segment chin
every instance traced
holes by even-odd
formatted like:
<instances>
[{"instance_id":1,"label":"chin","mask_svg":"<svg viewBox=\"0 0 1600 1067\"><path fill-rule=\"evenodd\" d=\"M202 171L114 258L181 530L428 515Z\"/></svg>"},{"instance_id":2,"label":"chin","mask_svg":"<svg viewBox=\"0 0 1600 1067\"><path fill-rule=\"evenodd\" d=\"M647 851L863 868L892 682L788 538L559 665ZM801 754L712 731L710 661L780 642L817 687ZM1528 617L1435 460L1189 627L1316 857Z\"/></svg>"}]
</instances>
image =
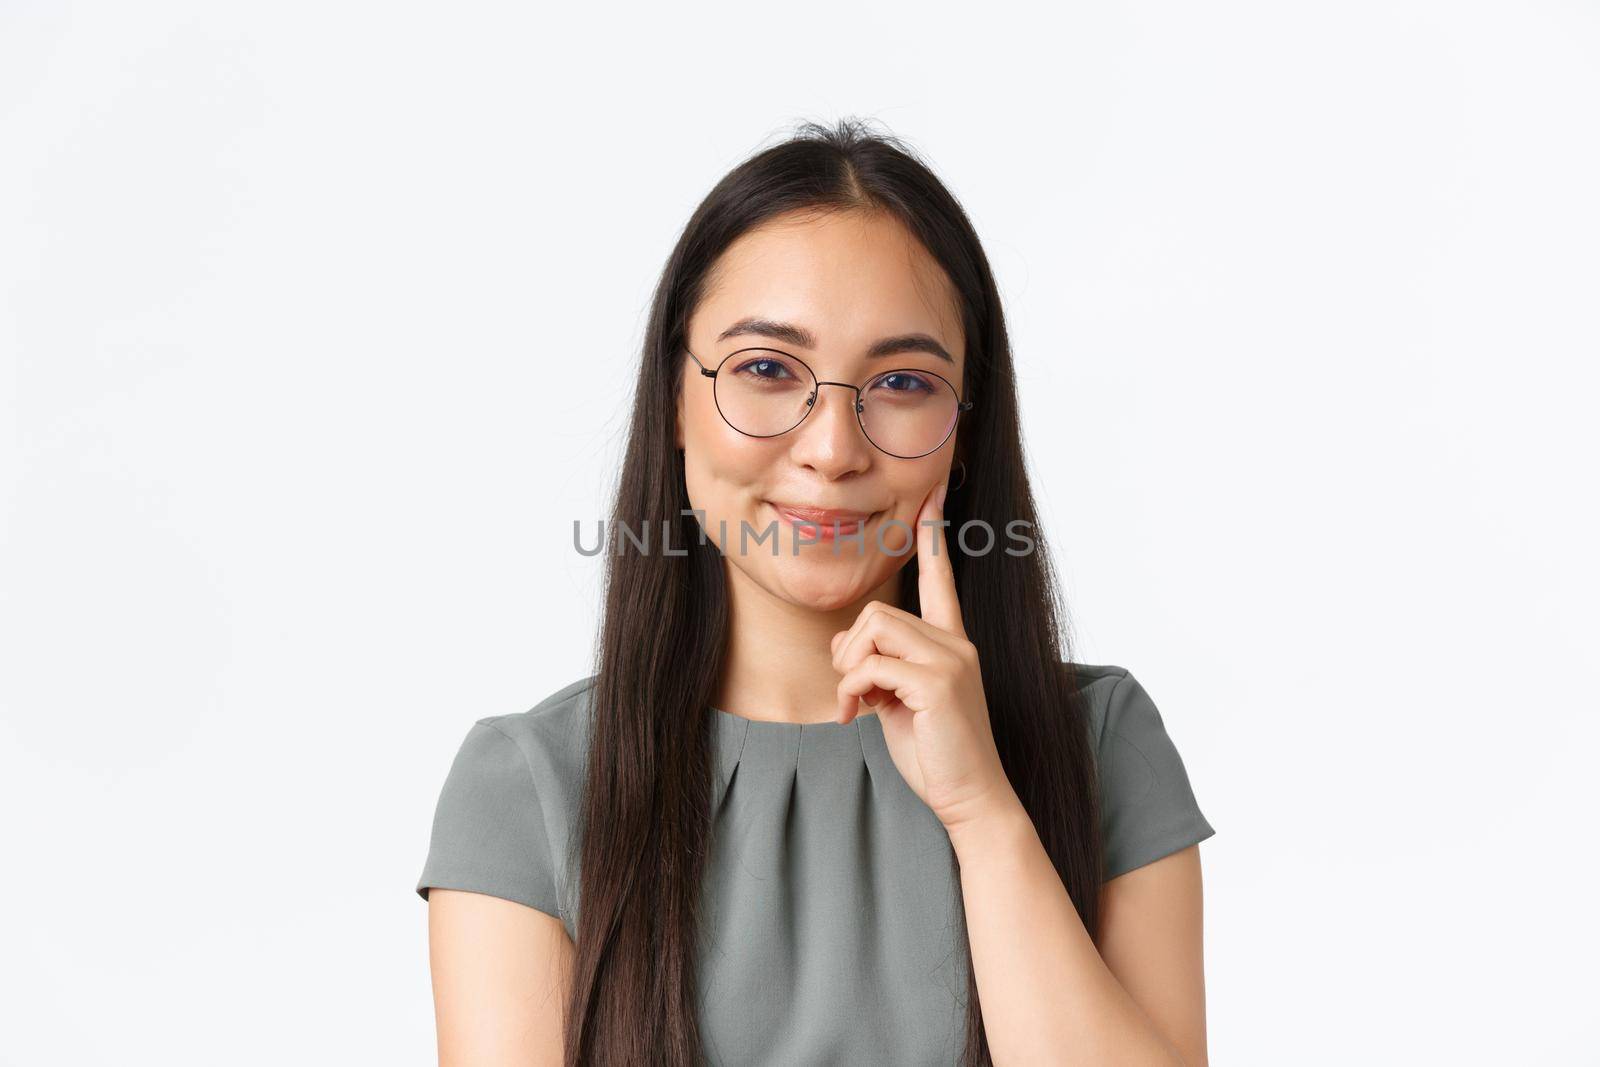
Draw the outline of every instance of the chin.
<instances>
[{"instance_id":1,"label":"chin","mask_svg":"<svg viewBox=\"0 0 1600 1067\"><path fill-rule=\"evenodd\" d=\"M878 583L859 569L827 556L811 561L803 555L797 558L782 560L783 565L771 577L769 588L789 602L820 611L834 611L848 606L869 593Z\"/></svg>"}]
</instances>

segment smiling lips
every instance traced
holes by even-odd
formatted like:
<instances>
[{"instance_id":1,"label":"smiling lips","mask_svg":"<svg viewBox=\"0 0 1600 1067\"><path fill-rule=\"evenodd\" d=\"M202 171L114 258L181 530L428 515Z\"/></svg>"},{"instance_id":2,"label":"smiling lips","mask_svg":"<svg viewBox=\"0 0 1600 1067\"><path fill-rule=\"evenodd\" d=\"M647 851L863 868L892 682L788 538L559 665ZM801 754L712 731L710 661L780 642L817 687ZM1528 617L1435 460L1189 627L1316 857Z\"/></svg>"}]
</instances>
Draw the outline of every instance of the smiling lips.
<instances>
[{"instance_id":1,"label":"smiling lips","mask_svg":"<svg viewBox=\"0 0 1600 1067\"><path fill-rule=\"evenodd\" d=\"M837 535L854 535L864 522L870 518L872 513L845 510L785 505L773 503L773 507L780 518L790 525L800 527L807 535L821 539L830 539Z\"/></svg>"}]
</instances>

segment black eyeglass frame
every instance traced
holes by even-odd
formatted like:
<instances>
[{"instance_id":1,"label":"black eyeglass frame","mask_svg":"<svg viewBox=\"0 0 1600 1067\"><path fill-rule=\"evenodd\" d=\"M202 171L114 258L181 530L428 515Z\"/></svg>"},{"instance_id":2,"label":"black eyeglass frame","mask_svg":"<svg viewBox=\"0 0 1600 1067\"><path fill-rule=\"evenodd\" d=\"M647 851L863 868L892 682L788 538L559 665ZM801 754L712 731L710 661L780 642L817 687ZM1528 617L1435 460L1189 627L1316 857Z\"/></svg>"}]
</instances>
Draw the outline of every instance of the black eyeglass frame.
<instances>
[{"instance_id":1,"label":"black eyeglass frame","mask_svg":"<svg viewBox=\"0 0 1600 1067\"><path fill-rule=\"evenodd\" d=\"M761 439L769 439L787 434L802 424L814 408L822 385L834 385L851 389L855 395L853 406L864 437L874 448L894 458L911 459L923 458L936 452L946 444L957 428L961 414L974 407L975 401L961 399L960 393L948 379L936 372L916 367L896 368L875 373L866 381L868 386L879 379L895 373L928 374L944 382L957 397L956 416L946 434L937 445L925 452L910 456L905 456L888 451L871 438L862 419L864 404L861 398L862 387L851 383L821 380L805 361L786 351L765 346L753 346L727 353L714 369L709 369L685 346L684 351L696 363L701 375L714 380L730 358L748 352L772 352L799 363L811 377L814 385L806 402L806 411L793 425L775 434L761 435L749 433L734 424L722 409L713 383L713 399L719 413L729 427L746 436Z\"/></svg>"}]
</instances>

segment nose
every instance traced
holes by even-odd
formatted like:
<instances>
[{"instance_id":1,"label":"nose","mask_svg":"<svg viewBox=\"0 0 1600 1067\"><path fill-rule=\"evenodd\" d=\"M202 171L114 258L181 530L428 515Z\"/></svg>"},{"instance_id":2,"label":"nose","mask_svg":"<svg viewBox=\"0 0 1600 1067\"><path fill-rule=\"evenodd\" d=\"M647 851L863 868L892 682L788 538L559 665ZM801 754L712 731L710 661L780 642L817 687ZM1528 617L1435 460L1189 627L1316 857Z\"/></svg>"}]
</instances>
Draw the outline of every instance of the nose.
<instances>
[{"instance_id":1,"label":"nose","mask_svg":"<svg viewBox=\"0 0 1600 1067\"><path fill-rule=\"evenodd\" d=\"M795 431L795 443L791 453L796 462L809 466L830 478L865 469L870 463L871 446L861 428L857 415L858 395L853 388L829 382L819 382L809 412ZM831 391L839 395L830 397L829 386L838 386Z\"/></svg>"}]
</instances>

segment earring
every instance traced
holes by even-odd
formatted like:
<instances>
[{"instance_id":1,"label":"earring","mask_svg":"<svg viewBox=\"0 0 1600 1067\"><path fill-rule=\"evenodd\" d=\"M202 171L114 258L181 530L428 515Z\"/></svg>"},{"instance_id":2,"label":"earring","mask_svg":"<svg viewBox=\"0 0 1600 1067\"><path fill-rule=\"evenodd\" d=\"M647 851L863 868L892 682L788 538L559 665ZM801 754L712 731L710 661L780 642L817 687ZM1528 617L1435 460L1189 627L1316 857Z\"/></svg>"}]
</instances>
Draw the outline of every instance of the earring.
<instances>
[{"instance_id":1,"label":"earring","mask_svg":"<svg viewBox=\"0 0 1600 1067\"><path fill-rule=\"evenodd\" d=\"M960 468L960 481L953 485L948 486L947 492L959 489L965 483L966 471L964 461L957 460L957 464Z\"/></svg>"}]
</instances>

